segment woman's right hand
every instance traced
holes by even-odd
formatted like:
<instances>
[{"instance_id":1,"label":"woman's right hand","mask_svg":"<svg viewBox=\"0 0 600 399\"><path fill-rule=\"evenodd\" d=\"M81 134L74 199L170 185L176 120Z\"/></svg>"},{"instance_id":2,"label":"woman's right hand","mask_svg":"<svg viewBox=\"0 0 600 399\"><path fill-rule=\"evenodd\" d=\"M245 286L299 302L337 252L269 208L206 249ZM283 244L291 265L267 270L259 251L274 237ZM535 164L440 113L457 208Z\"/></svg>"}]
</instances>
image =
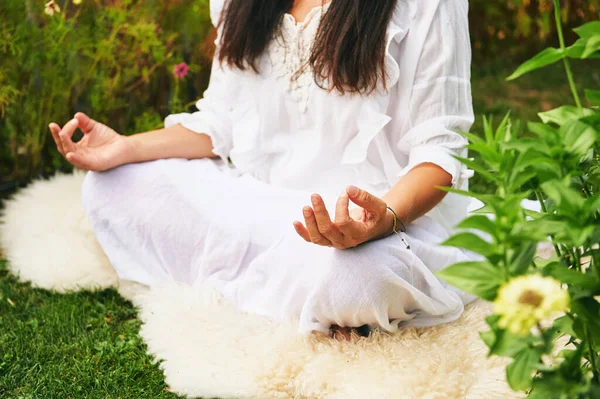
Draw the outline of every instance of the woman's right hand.
<instances>
[{"instance_id":1,"label":"woman's right hand","mask_svg":"<svg viewBox=\"0 0 600 399\"><path fill-rule=\"evenodd\" d=\"M67 123L62 128L56 123L50 123L49 128L59 151L71 164L80 169L98 171L108 170L130 162L133 156L134 149L127 137L119 134L109 127L93 120L83 113L77 113L74 118ZM78 142L72 142L72 137L77 128L83 131L84 137Z\"/></svg>"}]
</instances>

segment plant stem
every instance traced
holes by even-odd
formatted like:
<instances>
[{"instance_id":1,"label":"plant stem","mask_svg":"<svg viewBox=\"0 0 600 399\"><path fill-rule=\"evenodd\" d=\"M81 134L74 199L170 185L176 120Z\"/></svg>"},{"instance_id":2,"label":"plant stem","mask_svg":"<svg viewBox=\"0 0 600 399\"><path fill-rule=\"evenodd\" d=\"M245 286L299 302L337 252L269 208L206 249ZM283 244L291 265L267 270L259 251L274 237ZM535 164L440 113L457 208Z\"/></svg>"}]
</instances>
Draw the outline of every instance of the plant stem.
<instances>
[{"instance_id":1,"label":"plant stem","mask_svg":"<svg viewBox=\"0 0 600 399\"><path fill-rule=\"evenodd\" d=\"M508 248L506 247L508 246L504 245L504 272L506 281L507 283L510 279L511 275L509 268Z\"/></svg>"},{"instance_id":2,"label":"plant stem","mask_svg":"<svg viewBox=\"0 0 600 399\"><path fill-rule=\"evenodd\" d=\"M580 254L578 248L573 248L572 252L573 258L574 263L576 270L581 271L582 269Z\"/></svg>"},{"instance_id":3,"label":"plant stem","mask_svg":"<svg viewBox=\"0 0 600 399\"><path fill-rule=\"evenodd\" d=\"M570 87L576 104L578 108L582 108L582 106L577 90L574 80L573 75L570 64L569 59L565 56L563 59L563 61ZM557 31L561 49L563 53L567 50L565 45L561 19L560 16L560 4L559 0L554 0L555 16Z\"/></svg>"},{"instance_id":4,"label":"plant stem","mask_svg":"<svg viewBox=\"0 0 600 399\"><path fill-rule=\"evenodd\" d=\"M544 201L539 189L535 189L534 192L539 203L540 203L542 211L547 214L548 212ZM559 258L563 256L558 246L554 241L554 237L550 235L552 242L553 246Z\"/></svg>"},{"instance_id":5,"label":"plant stem","mask_svg":"<svg viewBox=\"0 0 600 399\"><path fill-rule=\"evenodd\" d=\"M587 324L585 329L586 339L588 346L588 348L590 359L589 359L594 377L599 384L600 382L600 375L596 366L596 352L594 351L593 344L590 338L589 324Z\"/></svg>"},{"instance_id":6,"label":"plant stem","mask_svg":"<svg viewBox=\"0 0 600 399\"><path fill-rule=\"evenodd\" d=\"M587 184L584 179L583 176L579 176L580 181L582 185L584 191L588 197L591 197L592 195L587 185Z\"/></svg>"},{"instance_id":7,"label":"plant stem","mask_svg":"<svg viewBox=\"0 0 600 399\"><path fill-rule=\"evenodd\" d=\"M600 259L597 254L597 253L600 249L596 250L594 247L594 243L590 240L588 240L589 252L590 250L591 256L591 266L592 270L596 275L599 279L600 277Z\"/></svg>"}]
</instances>

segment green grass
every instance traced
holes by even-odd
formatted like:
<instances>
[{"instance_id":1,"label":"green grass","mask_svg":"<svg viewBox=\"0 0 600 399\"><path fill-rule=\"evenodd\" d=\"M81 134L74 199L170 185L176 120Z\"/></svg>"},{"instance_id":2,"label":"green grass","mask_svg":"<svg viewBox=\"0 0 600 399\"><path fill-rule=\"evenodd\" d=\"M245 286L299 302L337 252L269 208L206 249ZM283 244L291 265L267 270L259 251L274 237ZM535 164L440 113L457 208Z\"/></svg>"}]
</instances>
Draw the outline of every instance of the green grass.
<instances>
[{"instance_id":1,"label":"green grass","mask_svg":"<svg viewBox=\"0 0 600 399\"><path fill-rule=\"evenodd\" d=\"M33 289L27 284L21 284L7 272L5 261L0 260L0 398L6 399L69 398L129 398L133 399L150 398L177 398L174 394L167 392L162 373L159 368L145 352L145 346L138 334L140 325L132 304L123 299L113 290L56 295L44 290Z\"/></svg>"},{"instance_id":2,"label":"green grass","mask_svg":"<svg viewBox=\"0 0 600 399\"><path fill-rule=\"evenodd\" d=\"M32 289L29 285L20 283L6 271L6 263L0 259L0 398L75 398L177 398L167 391L161 372L145 352L145 345L138 336L140 324L133 306L112 290L92 293L75 293L68 295L56 295L43 290ZM472 131L481 132L481 114L491 114L499 121L510 109L514 118L520 120L535 120L537 112L571 102L569 91L561 66L553 66L508 84L503 81L515 67L476 67L473 74L474 105L478 119ZM575 64L575 71L580 87L600 88L600 77L598 63ZM485 189L485 184L475 178L472 185L479 190Z\"/></svg>"}]
</instances>

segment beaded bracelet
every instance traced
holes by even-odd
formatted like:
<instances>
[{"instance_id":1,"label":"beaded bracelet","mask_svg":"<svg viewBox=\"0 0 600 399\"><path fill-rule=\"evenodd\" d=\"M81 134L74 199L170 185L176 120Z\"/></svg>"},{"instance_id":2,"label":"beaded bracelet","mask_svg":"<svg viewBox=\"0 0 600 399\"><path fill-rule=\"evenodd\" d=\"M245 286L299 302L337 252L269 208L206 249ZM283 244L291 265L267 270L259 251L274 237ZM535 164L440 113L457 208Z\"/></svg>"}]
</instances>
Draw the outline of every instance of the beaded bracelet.
<instances>
[{"instance_id":1,"label":"beaded bracelet","mask_svg":"<svg viewBox=\"0 0 600 399\"><path fill-rule=\"evenodd\" d=\"M404 233L406 232L406 227L402 221L398 217L395 211L389 206L387 206L387 209L392 213L394 218L393 221L393 225L392 229L393 233L399 236L403 242L405 244L406 248L410 250L410 246L406 241L404 238L400 233ZM397 227L399 223L401 227L401 228L400 232L398 232Z\"/></svg>"}]
</instances>

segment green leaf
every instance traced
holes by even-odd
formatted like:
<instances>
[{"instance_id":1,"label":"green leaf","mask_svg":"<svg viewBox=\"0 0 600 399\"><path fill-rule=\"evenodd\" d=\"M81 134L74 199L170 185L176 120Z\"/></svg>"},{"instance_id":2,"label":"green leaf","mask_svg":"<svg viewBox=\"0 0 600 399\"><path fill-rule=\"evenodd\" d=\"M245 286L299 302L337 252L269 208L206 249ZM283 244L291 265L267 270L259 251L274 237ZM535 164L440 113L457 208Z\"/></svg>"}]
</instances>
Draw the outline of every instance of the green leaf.
<instances>
[{"instance_id":1,"label":"green leaf","mask_svg":"<svg viewBox=\"0 0 600 399\"><path fill-rule=\"evenodd\" d=\"M530 218L536 220L547 215L543 212L540 212L527 209L524 209L525 215Z\"/></svg>"},{"instance_id":2,"label":"green leaf","mask_svg":"<svg viewBox=\"0 0 600 399\"><path fill-rule=\"evenodd\" d=\"M515 171L511 177L509 185L509 189L513 191L517 191L522 187L528 182L536 177L537 175L536 171L521 172Z\"/></svg>"},{"instance_id":3,"label":"green leaf","mask_svg":"<svg viewBox=\"0 0 600 399\"><path fill-rule=\"evenodd\" d=\"M595 110L584 108L578 108L574 106L561 106L561 107L545 112L537 114L544 123L554 123L560 126L570 120L575 119L579 119L586 116L590 116L595 114Z\"/></svg>"},{"instance_id":4,"label":"green leaf","mask_svg":"<svg viewBox=\"0 0 600 399\"><path fill-rule=\"evenodd\" d=\"M487 204L482 207L471 211L470 213L475 214L479 214L486 215L495 214L495 208L492 206L488 204Z\"/></svg>"},{"instance_id":5,"label":"green leaf","mask_svg":"<svg viewBox=\"0 0 600 399\"><path fill-rule=\"evenodd\" d=\"M568 230L556 237L560 240L570 245L578 247L582 245L591 237L595 230L595 226L591 225L580 227L569 226Z\"/></svg>"},{"instance_id":6,"label":"green leaf","mask_svg":"<svg viewBox=\"0 0 600 399\"><path fill-rule=\"evenodd\" d=\"M492 314L485 318L487 324L490 326L490 330L480 332L480 336L489 349L493 345L496 339L496 332L499 330L498 323L500 319L500 315ZM489 356L492 354L488 354L488 358Z\"/></svg>"},{"instance_id":7,"label":"green leaf","mask_svg":"<svg viewBox=\"0 0 600 399\"><path fill-rule=\"evenodd\" d=\"M600 211L600 195L597 195L590 197L585 200L585 207L591 215L596 212Z\"/></svg>"},{"instance_id":8,"label":"green leaf","mask_svg":"<svg viewBox=\"0 0 600 399\"><path fill-rule=\"evenodd\" d=\"M522 151L514 163L513 168L510 172L512 181L523 181L523 178L519 178L518 175L527 170L533 167L533 170L538 170L540 167L545 168L551 167L560 169L560 161L551 156L551 151L542 143L538 144L539 150L535 149L526 150L524 153Z\"/></svg>"},{"instance_id":9,"label":"green leaf","mask_svg":"<svg viewBox=\"0 0 600 399\"><path fill-rule=\"evenodd\" d=\"M532 390L527 397L529 399L555 399L578 398L596 398L600 397L596 393L591 390L592 386L586 381L589 379L583 376L588 374L589 369L582 367L582 356L587 345L582 344L577 346L574 350L561 350L553 359L548 366L540 365L538 369L541 373L533 381Z\"/></svg>"},{"instance_id":10,"label":"green leaf","mask_svg":"<svg viewBox=\"0 0 600 399\"><path fill-rule=\"evenodd\" d=\"M470 159L457 156L453 157L458 160L465 165L487 180L491 182L499 182L499 178L479 163L475 161L470 160Z\"/></svg>"},{"instance_id":11,"label":"green leaf","mask_svg":"<svg viewBox=\"0 0 600 399\"><path fill-rule=\"evenodd\" d=\"M479 144L485 144L485 140L473 133L467 132L460 132L461 135L469 140L470 143Z\"/></svg>"},{"instance_id":12,"label":"green leaf","mask_svg":"<svg viewBox=\"0 0 600 399\"><path fill-rule=\"evenodd\" d=\"M512 128L512 123L510 119L510 112L504 116L501 122L496 129L495 137L495 141L500 142L509 140L511 136Z\"/></svg>"},{"instance_id":13,"label":"green leaf","mask_svg":"<svg viewBox=\"0 0 600 399\"><path fill-rule=\"evenodd\" d=\"M537 246L537 242L532 242L517 250L510 259L509 268L513 275L519 275L524 274L533 263L533 258L535 254Z\"/></svg>"},{"instance_id":14,"label":"green leaf","mask_svg":"<svg viewBox=\"0 0 600 399\"><path fill-rule=\"evenodd\" d=\"M584 59L589 57L594 53L600 50L600 35L589 38L587 41L583 52L581 56Z\"/></svg>"},{"instance_id":15,"label":"green leaf","mask_svg":"<svg viewBox=\"0 0 600 399\"><path fill-rule=\"evenodd\" d=\"M535 240L543 241L548 237L564 230L566 225L563 221L553 220L546 215L543 217L525 222L515 226L513 230L513 235L517 235Z\"/></svg>"},{"instance_id":16,"label":"green leaf","mask_svg":"<svg viewBox=\"0 0 600 399\"><path fill-rule=\"evenodd\" d=\"M573 321L569 316L565 315L555 319L553 324L555 328L556 328L562 333L567 334L574 337L578 337L573 329Z\"/></svg>"},{"instance_id":17,"label":"green leaf","mask_svg":"<svg viewBox=\"0 0 600 399\"><path fill-rule=\"evenodd\" d=\"M563 283L589 289L595 289L600 288L600 285L597 277L588 274L584 274L576 270L570 269L558 262L552 262L545 267L544 271L557 280Z\"/></svg>"},{"instance_id":18,"label":"green leaf","mask_svg":"<svg viewBox=\"0 0 600 399\"><path fill-rule=\"evenodd\" d=\"M592 21L574 29L572 30L577 33L579 37L584 38L589 38L593 36L600 35L600 21Z\"/></svg>"},{"instance_id":19,"label":"green leaf","mask_svg":"<svg viewBox=\"0 0 600 399\"><path fill-rule=\"evenodd\" d=\"M529 60L525 62L516 69L514 73L507 78L508 81L513 80L527 73L532 71L554 63L560 60L565 57L565 53L561 49L551 48L547 48L533 57Z\"/></svg>"},{"instance_id":20,"label":"green leaf","mask_svg":"<svg viewBox=\"0 0 600 399\"><path fill-rule=\"evenodd\" d=\"M448 246L452 246L465 249L481 254L485 256L490 256L498 253L499 251L496 245L490 243L486 241L480 237L472 233L465 232L461 232L452 236L445 241L442 245Z\"/></svg>"},{"instance_id":21,"label":"green leaf","mask_svg":"<svg viewBox=\"0 0 600 399\"><path fill-rule=\"evenodd\" d=\"M600 90L585 90L585 94L588 101L594 105L599 106L600 106Z\"/></svg>"},{"instance_id":22,"label":"green leaf","mask_svg":"<svg viewBox=\"0 0 600 399\"><path fill-rule=\"evenodd\" d=\"M560 138L558 130L553 127L546 124L530 122L527 126L530 132L535 134L537 136L542 139L542 141L551 146L555 145L559 142Z\"/></svg>"},{"instance_id":23,"label":"green leaf","mask_svg":"<svg viewBox=\"0 0 600 399\"><path fill-rule=\"evenodd\" d=\"M437 272L436 275L452 285L464 291L478 296L488 301L492 301L496 298L498 289L505 281L503 273L501 269L492 265L488 262L483 261L481 262L465 262L455 264Z\"/></svg>"},{"instance_id":24,"label":"green leaf","mask_svg":"<svg viewBox=\"0 0 600 399\"><path fill-rule=\"evenodd\" d=\"M558 131L563 137L564 144L567 151L581 156L585 155L594 145L598 139L598 133L593 125L590 124L581 119L573 119L565 122Z\"/></svg>"},{"instance_id":25,"label":"green leaf","mask_svg":"<svg viewBox=\"0 0 600 399\"><path fill-rule=\"evenodd\" d=\"M593 52L585 57L584 55L593 44L591 45L588 43L590 39L586 38L582 38L577 40L574 44L566 49L566 53L568 57L573 58L579 59L586 58L600 58L600 54L596 54Z\"/></svg>"},{"instance_id":26,"label":"green leaf","mask_svg":"<svg viewBox=\"0 0 600 399\"><path fill-rule=\"evenodd\" d=\"M479 153L481 158L489 165L497 165L501 163L502 157L500 153L496 149L492 147L487 144L471 144L466 147L471 151Z\"/></svg>"},{"instance_id":27,"label":"green leaf","mask_svg":"<svg viewBox=\"0 0 600 399\"><path fill-rule=\"evenodd\" d=\"M585 204L585 200L579 192L570 188L570 184L568 182L556 180L552 180L544 183L541 186L543 190L556 204L559 208L572 214L580 211Z\"/></svg>"},{"instance_id":28,"label":"green leaf","mask_svg":"<svg viewBox=\"0 0 600 399\"><path fill-rule=\"evenodd\" d=\"M594 114L581 118L580 120L590 125L595 127L598 130L600 130L600 112L595 112Z\"/></svg>"},{"instance_id":29,"label":"green leaf","mask_svg":"<svg viewBox=\"0 0 600 399\"><path fill-rule=\"evenodd\" d=\"M508 357L515 357L518 353L527 348L530 342L532 342L532 337L525 337L513 334L506 330L498 327L498 322L500 318L498 315L492 315L485 318L490 327L490 331L481 332L480 336L489 348L490 352L488 356L493 355Z\"/></svg>"},{"instance_id":30,"label":"green leaf","mask_svg":"<svg viewBox=\"0 0 600 399\"><path fill-rule=\"evenodd\" d=\"M508 365L506 370L508 383L513 390L520 391L524 391L531 387L532 379L532 373L536 368L539 362L541 355L538 349L525 349L517 355L512 363Z\"/></svg>"},{"instance_id":31,"label":"green leaf","mask_svg":"<svg viewBox=\"0 0 600 399\"><path fill-rule=\"evenodd\" d=\"M574 329L578 337L586 337L586 327L591 339L596 345L600 345L600 304L593 298L589 296L572 301L571 306L572 312L576 314L576 318L574 324Z\"/></svg>"},{"instance_id":32,"label":"green leaf","mask_svg":"<svg viewBox=\"0 0 600 399\"><path fill-rule=\"evenodd\" d=\"M494 132L492 123L492 119L490 116L489 120L486 116L483 116L483 123L485 138L487 143L490 144L495 142L494 137Z\"/></svg>"},{"instance_id":33,"label":"green leaf","mask_svg":"<svg viewBox=\"0 0 600 399\"><path fill-rule=\"evenodd\" d=\"M533 151L540 152L540 147L542 147L542 153L544 152L543 150L547 149L544 143L539 140L532 138L520 138L509 142L500 143L500 148L505 149L513 149L523 153ZM543 126L548 126L543 124L539 124Z\"/></svg>"},{"instance_id":34,"label":"green leaf","mask_svg":"<svg viewBox=\"0 0 600 399\"><path fill-rule=\"evenodd\" d=\"M474 215L465 219L456 226L457 228L464 229L476 229L484 232L489 234L493 237L496 237L497 232L497 228L495 224L489 217L482 215Z\"/></svg>"}]
</instances>

